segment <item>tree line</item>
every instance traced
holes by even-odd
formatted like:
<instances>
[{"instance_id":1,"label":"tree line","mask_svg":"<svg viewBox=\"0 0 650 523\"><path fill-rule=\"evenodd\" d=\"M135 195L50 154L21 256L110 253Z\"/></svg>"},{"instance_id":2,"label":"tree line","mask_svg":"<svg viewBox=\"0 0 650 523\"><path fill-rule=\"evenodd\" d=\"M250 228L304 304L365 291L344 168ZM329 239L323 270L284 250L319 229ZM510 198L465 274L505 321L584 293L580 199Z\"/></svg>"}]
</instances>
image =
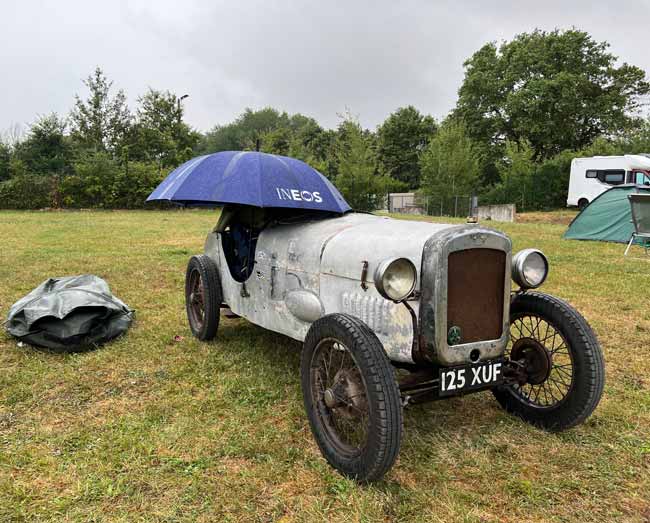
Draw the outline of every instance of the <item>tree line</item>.
<instances>
[{"instance_id":1,"label":"tree line","mask_svg":"<svg viewBox=\"0 0 650 523\"><path fill-rule=\"evenodd\" d=\"M233 121L200 134L185 123L182 99L172 92L150 89L137 99L135 112L127 106L125 92L116 90L99 67L85 82L88 92L87 98L75 97L73 108L67 116L52 114L37 119L23 138L0 140L0 208L77 207L138 208L169 171L193 156L225 150L259 150L303 159L333 181L354 209L371 210L381 207L388 192L416 191L424 198L442 199L456 195L478 194L483 203L516 203L525 209L546 209L564 206L571 158L584 155L650 152L650 119L640 117L650 89L644 70L617 60L605 42L596 42L588 33L573 29L524 33L507 42L485 44L464 63L465 74L455 107L441 122L411 106L400 107L373 130L364 129L352 113L343 114L336 129L326 129L310 116L286 113L270 107L258 110L246 109Z\"/></svg>"}]
</instances>

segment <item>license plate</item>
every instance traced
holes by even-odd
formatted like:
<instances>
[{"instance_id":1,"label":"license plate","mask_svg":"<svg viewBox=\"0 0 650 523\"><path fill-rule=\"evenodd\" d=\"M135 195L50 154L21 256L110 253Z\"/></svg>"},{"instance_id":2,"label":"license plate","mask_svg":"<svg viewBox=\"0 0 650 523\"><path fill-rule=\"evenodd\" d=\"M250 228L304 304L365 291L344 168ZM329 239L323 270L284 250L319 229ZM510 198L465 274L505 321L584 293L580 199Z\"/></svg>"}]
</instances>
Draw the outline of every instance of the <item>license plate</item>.
<instances>
[{"instance_id":1,"label":"license plate","mask_svg":"<svg viewBox=\"0 0 650 523\"><path fill-rule=\"evenodd\" d=\"M456 367L446 368L439 369L439 396L446 396L483 388L490 387L500 384L503 379L503 360L492 360L490 361Z\"/></svg>"}]
</instances>

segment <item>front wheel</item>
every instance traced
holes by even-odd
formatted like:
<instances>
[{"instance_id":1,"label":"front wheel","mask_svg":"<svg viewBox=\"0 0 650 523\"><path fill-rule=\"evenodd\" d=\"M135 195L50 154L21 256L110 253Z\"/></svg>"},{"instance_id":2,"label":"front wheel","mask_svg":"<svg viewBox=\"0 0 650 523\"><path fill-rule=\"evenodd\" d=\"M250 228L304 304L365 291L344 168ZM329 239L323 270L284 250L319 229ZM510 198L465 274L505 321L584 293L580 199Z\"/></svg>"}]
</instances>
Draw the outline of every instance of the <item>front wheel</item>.
<instances>
[{"instance_id":1,"label":"front wheel","mask_svg":"<svg viewBox=\"0 0 650 523\"><path fill-rule=\"evenodd\" d=\"M602 395L605 378L604 361L600 346L594 333L584 318L566 302L545 294L534 292L518 294L511 303L510 320L510 339L506 356L522 370L525 379L493 389L493 394L504 409L537 426L552 431L561 431L582 423L594 411Z\"/></svg>"},{"instance_id":2,"label":"front wheel","mask_svg":"<svg viewBox=\"0 0 650 523\"><path fill-rule=\"evenodd\" d=\"M301 379L304 403L313 434L322 453L329 463L344 475L363 482L376 480L382 477L394 463L400 449L402 424L402 409L399 390L391 364L377 336L360 319L344 314L333 314L322 317L312 324L304 343L301 365Z\"/></svg>"}]
</instances>

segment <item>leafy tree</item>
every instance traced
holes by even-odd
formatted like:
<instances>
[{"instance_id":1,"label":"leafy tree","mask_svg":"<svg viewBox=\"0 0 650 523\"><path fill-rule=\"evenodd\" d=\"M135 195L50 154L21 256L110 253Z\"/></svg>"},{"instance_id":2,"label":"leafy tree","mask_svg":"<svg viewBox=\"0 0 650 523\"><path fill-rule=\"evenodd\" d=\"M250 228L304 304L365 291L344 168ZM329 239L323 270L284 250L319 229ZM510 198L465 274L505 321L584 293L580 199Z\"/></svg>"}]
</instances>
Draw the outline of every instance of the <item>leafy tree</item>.
<instances>
[{"instance_id":1,"label":"leafy tree","mask_svg":"<svg viewBox=\"0 0 650 523\"><path fill-rule=\"evenodd\" d=\"M131 131L131 136L129 140L128 159L149 161L154 160L159 164L159 169L175 166L190 158L193 150L199 139L199 135L183 122L183 108L179 98L174 94L168 91L160 91L149 89L147 93L139 98L139 106L136 113L136 122Z\"/></svg>"},{"instance_id":2,"label":"leafy tree","mask_svg":"<svg viewBox=\"0 0 650 523\"><path fill-rule=\"evenodd\" d=\"M331 180L335 179L337 172L336 146L337 142L337 132L334 130L325 130L315 122L312 124L308 124L292 134L288 155L306 162Z\"/></svg>"},{"instance_id":3,"label":"leafy tree","mask_svg":"<svg viewBox=\"0 0 650 523\"><path fill-rule=\"evenodd\" d=\"M458 195L468 196L476 190L478 183L480 159L478 149L468 135L465 126L460 120L448 119L441 125L436 134L420 157L420 167L422 175L422 191L427 197L446 198Z\"/></svg>"},{"instance_id":4,"label":"leafy tree","mask_svg":"<svg viewBox=\"0 0 650 523\"><path fill-rule=\"evenodd\" d=\"M7 180L10 176L11 148L6 144L2 141L0 141L0 182Z\"/></svg>"},{"instance_id":5,"label":"leafy tree","mask_svg":"<svg viewBox=\"0 0 650 523\"><path fill-rule=\"evenodd\" d=\"M310 118L303 125L294 131L293 136L292 151L296 152L301 151L320 160L326 160L331 153L333 145L336 140L336 132L333 130L325 130L314 120Z\"/></svg>"},{"instance_id":6,"label":"leafy tree","mask_svg":"<svg viewBox=\"0 0 650 523\"><path fill-rule=\"evenodd\" d=\"M650 92L650 85L645 79L644 70L626 63L616 66L617 57L607 51L609 44L595 41L587 32L573 30L547 32L539 30L518 35L513 40L498 47L495 43L486 44L465 62L465 77L460 90L455 114L463 119L472 138L498 149L508 140L515 142L527 141L531 146L535 160L552 157L564 149L578 150L587 146L599 135L623 132L638 123L633 113L639 108L642 96Z\"/></svg>"},{"instance_id":7,"label":"leafy tree","mask_svg":"<svg viewBox=\"0 0 650 523\"><path fill-rule=\"evenodd\" d=\"M288 156L291 145L292 137L293 134L290 128L286 127L279 127L267 132L262 135L260 150L269 153Z\"/></svg>"},{"instance_id":8,"label":"leafy tree","mask_svg":"<svg viewBox=\"0 0 650 523\"><path fill-rule=\"evenodd\" d=\"M72 156L72 149L69 139L66 135L66 122L56 114L52 113L39 119L30 128L26 138L15 146L14 157L21 161L25 170L31 173L41 175L52 175L67 174L71 172Z\"/></svg>"},{"instance_id":9,"label":"leafy tree","mask_svg":"<svg viewBox=\"0 0 650 523\"><path fill-rule=\"evenodd\" d=\"M502 180L479 197L485 203L516 203L518 210L541 210L565 207L571 160L577 156L591 155L588 150L576 152L570 151L564 151L554 157L540 161L534 161L534 152L530 144L525 142L517 143L508 141L505 145L505 154L497 166ZM604 143L600 143L597 147L603 147Z\"/></svg>"},{"instance_id":10,"label":"leafy tree","mask_svg":"<svg viewBox=\"0 0 650 523\"><path fill-rule=\"evenodd\" d=\"M436 122L431 116L423 115L413 106L401 107L389 116L377 129L378 145L378 158L381 169L386 174L404 183L411 188L417 188L420 183L420 174L419 157L422 150L426 147L436 131Z\"/></svg>"},{"instance_id":11,"label":"leafy tree","mask_svg":"<svg viewBox=\"0 0 650 523\"><path fill-rule=\"evenodd\" d=\"M226 125L216 126L204 136L197 148L197 152L204 154L227 150L254 149L257 139L261 140L265 134L281 127L289 127L289 116L270 107L255 111L248 108L233 122Z\"/></svg>"},{"instance_id":12,"label":"leafy tree","mask_svg":"<svg viewBox=\"0 0 650 523\"><path fill-rule=\"evenodd\" d=\"M527 198L527 193L530 191L531 183L535 176L536 170L536 166L534 160L534 151L528 142L515 142L507 141L505 145L505 153L503 157L499 162L497 166L501 181L498 185L499 203L515 203L521 208L525 208L527 202L530 205L530 198Z\"/></svg>"},{"instance_id":13,"label":"leafy tree","mask_svg":"<svg viewBox=\"0 0 650 523\"><path fill-rule=\"evenodd\" d=\"M37 209L51 207L52 203L52 180L44 176L22 173L7 180L0 182L0 208L9 209Z\"/></svg>"},{"instance_id":14,"label":"leafy tree","mask_svg":"<svg viewBox=\"0 0 650 523\"><path fill-rule=\"evenodd\" d=\"M222 151L233 150L238 150L239 146L236 128L231 124L226 125L217 125L203 135L196 147L195 152L198 155L209 154Z\"/></svg>"},{"instance_id":15,"label":"leafy tree","mask_svg":"<svg viewBox=\"0 0 650 523\"><path fill-rule=\"evenodd\" d=\"M114 208L124 208L129 209L142 207L147 197L157 185L161 183L168 172L162 172L157 168L156 164L144 162L131 162L122 166L113 179L109 199L105 205Z\"/></svg>"},{"instance_id":16,"label":"leafy tree","mask_svg":"<svg viewBox=\"0 0 650 523\"><path fill-rule=\"evenodd\" d=\"M630 154L650 154L650 117L642 121L639 125L625 133L613 137L609 136L598 136L591 145L580 151L576 152L574 156L606 156Z\"/></svg>"},{"instance_id":17,"label":"leafy tree","mask_svg":"<svg viewBox=\"0 0 650 523\"><path fill-rule=\"evenodd\" d=\"M118 90L115 95L111 96L111 90L113 82L108 80L101 69L97 67L93 75L89 76L83 83L89 88L89 97L83 101L77 94L75 105L70 115L73 139L83 147L99 151L117 152L125 136L130 128L132 117L126 104L126 96L122 90Z\"/></svg>"},{"instance_id":18,"label":"leafy tree","mask_svg":"<svg viewBox=\"0 0 650 523\"><path fill-rule=\"evenodd\" d=\"M650 116L639 125L639 126L626 135L620 140L623 150L623 152L631 154L637 154L641 153L650 154Z\"/></svg>"},{"instance_id":19,"label":"leafy tree","mask_svg":"<svg viewBox=\"0 0 650 523\"><path fill-rule=\"evenodd\" d=\"M261 150L265 152L292 156L307 161L307 159L318 162L326 160L335 136L334 132L326 131L312 118L299 114L290 116L287 123L263 134L261 140Z\"/></svg>"},{"instance_id":20,"label":"leafy tree","mask_svg":"<svg viewBox=\"0 0 650 523\"><path fill-rule=\"evenodd\" d=\"M339 127L335 152L336 156L338 173L335 179L336 186L353 209L364 211L372 211L382 206L388 193L401 187L400 183L385 175L378 175L376 154L373 148L370 135L364 132L357 120L347 114Z\"/></svg>"},{"instance_id":21,"label":"leafy tree","mask_svg":"<svg viewBox=\"0 0 650 523\"><path fill-rule=\"evenodd\" d=\"M260 149L264 151L280 154L285 154L291 150L305 149L302 153L324 158L324 150L330 142L321 135L327 134L322 127L312 118L298 113L291 115L269 107L254 111L248 108L231 123L215 127L205 135L196 148L197 153L204 154L226 150L254 150L259 139Z\"/></svg>"},{"instance_id":22,"label":"leafy tree","mask_svg":"<svg viewBox=\"0 0 650 523\"><path fill-rule=\"evenodd\" d=\"M61 181L60 188L63 195L63 203L66 207L99 208L103 207L111 208L112 187L120 169L118 161L110 154L103 151L97 152L85 152L74 165L74 175L68 176Z\"/></svg>"},{"instance_id":23,"label":"leafy tree","mask_svg":"<svg viewBox=\"0 0 650 523\"><path fill-rule=\"evenodd\" d=\"M13 123L5 130L0 133L0 142L4 143L10 150L23 140L25 134L24 129L22 125L18 123Z\"/></svg>"},{"instance_id":24,"label":"leafy tree","mask_svg":"<svg viewBox=\"0 0 650 523\"><path fill-rule=\"evenodd\" d=\"M337 175L334 147L337 135L336 131L323 129L315 119L298 113L291 115L268 107L257 111L247 109L231 123L215 127L205 135L196 148L195 153L204 154L226 150L254 150L259 139L260 151L291 156L305 161L331 179Z\"/></svg>"},{"instance_id":25,"label":"leafy tree","mask_svg":"<svg viewBox=\"0 0 650 523\"><path fill-rule=\"evenodd\" d=\"M25 163L22 159L18 158L15 154L12 154L9 163L9 177L11 178L25 176L29 174L29 172Z\"/></svg>"},{"instance_id":26,"label":"leafy tree","mask_svg":"<svg viewBox=\"0 0 650 523\"><path fill-rule=\"evenodd\" d=\"M537 165L536 171L531 178L531 183L527 186L528 192L523 203L525 210L529 208L546 210L562 208L566 208L566 202L570 172L571 160L577 156L575 152L567 150Z\"/></svg>"}]
</instances>

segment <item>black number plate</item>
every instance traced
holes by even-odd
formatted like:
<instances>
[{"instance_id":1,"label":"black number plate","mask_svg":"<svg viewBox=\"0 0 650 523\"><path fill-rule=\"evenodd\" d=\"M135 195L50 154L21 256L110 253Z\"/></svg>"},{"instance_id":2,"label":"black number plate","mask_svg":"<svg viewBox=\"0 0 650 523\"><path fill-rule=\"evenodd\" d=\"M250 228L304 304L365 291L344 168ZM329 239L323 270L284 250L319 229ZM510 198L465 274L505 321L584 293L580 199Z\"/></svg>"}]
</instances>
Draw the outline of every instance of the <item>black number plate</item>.
<instances>
[{"instance_id":1,"label":"black number plate","mask_svg":"<svg viewBox=\"0 0 650 523\"><path fill-rule=\"evenodd\" d=\"M501 383L503 379L503 360L491 360L484 362L456 367L441 368L439 371L439 396L447 396L483 388L492 387Z\"/></svg>"}]
</instances>

